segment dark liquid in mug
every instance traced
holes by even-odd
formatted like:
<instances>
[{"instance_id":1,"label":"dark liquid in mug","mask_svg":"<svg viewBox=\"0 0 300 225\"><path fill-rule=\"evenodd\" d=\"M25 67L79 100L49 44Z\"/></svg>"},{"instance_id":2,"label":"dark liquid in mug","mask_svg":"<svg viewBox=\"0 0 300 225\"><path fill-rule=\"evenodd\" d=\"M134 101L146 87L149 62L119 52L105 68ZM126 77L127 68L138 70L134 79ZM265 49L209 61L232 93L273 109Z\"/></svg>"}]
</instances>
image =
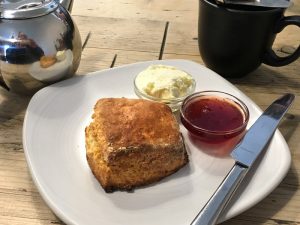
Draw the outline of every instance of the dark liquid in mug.
<instances>
[{"instance_id":1,"label":"dark liquid in mug","mask_svg":"<svg viewBox=\"0 0 300 225\"><path fill-rule=\"evenodd\" d=\"M209 2L214 5L216 5L220 8L225 8L230 10L231 9L235 10L248 11L264 11L273 10L277 8L267 7L261 7L246 5L227 4L226 5L220 4L215 4L217 3L213 0L206 0Z\"/></svg>"}]
</instances>

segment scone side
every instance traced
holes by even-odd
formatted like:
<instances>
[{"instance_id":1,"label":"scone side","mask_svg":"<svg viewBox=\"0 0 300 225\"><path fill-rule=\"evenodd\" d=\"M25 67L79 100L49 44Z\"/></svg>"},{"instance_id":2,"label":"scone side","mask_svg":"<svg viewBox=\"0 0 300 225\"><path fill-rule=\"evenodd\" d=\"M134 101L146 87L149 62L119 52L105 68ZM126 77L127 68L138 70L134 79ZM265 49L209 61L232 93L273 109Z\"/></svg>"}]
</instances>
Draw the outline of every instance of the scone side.
<instances>
[{"instance_id":1,"label":"scone side","mask_svg":"<svg viewBox=\"0 0 300 225\"><path fill-rule=\"evenodd\" d=\"M180 142L175 145L157 146L156 147L150 146L142 146L132 149L123 149L118 151L117 155L109 156L108 166L111 170L109 184L115 189L130 190L136 187L143 186L160 180L174 173L188 163L188 155L184 148L183 143Z\"/></svg>"},{"instance_id":2,"label":"scone side","mask_svg":"<svg viewBox=\"0 0 300 225\"><path fill-rule=\"evenodd\" d=\"M86 158L92 172L96 178L100 183L102 187L106 190L108 185L109 181L110 168L107 165L104 160L104 152L103 152L106 147L103 143L105 142L99 142L97 138L96 139L95 134L93 131L93 124L91 124L85 129L86 151Z\"/></svg>"},{"instance_id":3,"label":"scone side","mask_svg":"<svg viewBox=\"0 0 300 225\"><path fill-rule=\"evenodd\" d=\"M176 145L173 145L165 147L158 147L154 148L150 146L138 148L124 149L117 151L117 156L114 151L110 151L106 161L100 152L105 150L100 148L107 148L107 146L99 145L88 126L86 129L86 138L87 160L92 172L103 188L107 192L111 192L115 190L122 190L129 191L136 187L147 185L158 181L174 173L184 166L188 163L188 155L184 148L182 141Z\"/></svg>"}]
</instances>

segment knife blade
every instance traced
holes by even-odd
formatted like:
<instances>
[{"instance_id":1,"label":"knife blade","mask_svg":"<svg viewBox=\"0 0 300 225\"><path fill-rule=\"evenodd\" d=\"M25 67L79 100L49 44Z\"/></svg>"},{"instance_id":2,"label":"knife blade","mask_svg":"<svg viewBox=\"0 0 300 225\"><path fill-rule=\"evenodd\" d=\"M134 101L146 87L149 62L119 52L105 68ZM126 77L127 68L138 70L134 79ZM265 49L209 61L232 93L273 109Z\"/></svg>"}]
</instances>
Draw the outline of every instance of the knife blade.
<instances>
[{"instance_id":1,"label":"knife blade","mask_svg":"<svg viewBox=\"0 0 300 225\"><path fill-rule=\"evenodd\" d=\"M219 4L224 4L229 5L227 4L236 5L241 5L258 6L262 7L281 8L287 8L291 5L291 1L287 0L217 0L215 1Z\"/></svg>"},{"instance_id":2,"label":"knife blade","mask_svg":"<svg viewBox=\"0 0 300 225\"><path fill-rule=\"evenodd\" d=\"M191 225L212 225L216 223L222 211L231 198L241 182L244 178L249 170L257 159L265 150L281 120L285 114L287 112L295 97L293 94L286 94L280 98L279 98L272 103L255 122L250 128L240 143L232 150L231 157L235 160L235 164L232 168L216 191L192 222Z\"/></svg>"}]
</instances>

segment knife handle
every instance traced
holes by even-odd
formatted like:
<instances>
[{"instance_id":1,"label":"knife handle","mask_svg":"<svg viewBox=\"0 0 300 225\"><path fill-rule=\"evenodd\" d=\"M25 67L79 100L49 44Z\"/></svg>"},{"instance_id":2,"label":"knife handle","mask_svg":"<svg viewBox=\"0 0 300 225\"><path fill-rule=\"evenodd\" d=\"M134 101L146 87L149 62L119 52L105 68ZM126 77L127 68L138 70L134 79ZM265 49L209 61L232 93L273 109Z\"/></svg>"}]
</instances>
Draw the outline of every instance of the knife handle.
<instances>
[{"instance_id":1,"label":"knife handle","mask_svg":"<svg viewBox=\"0 0 300 225\"><path fill-rule=\"evenodd\" d=\"M222 211L241 182L246 174L247 168L239 164L235 164L216 191L192 222L191 225L215 225Z\"/></svg>"}]
</instances>

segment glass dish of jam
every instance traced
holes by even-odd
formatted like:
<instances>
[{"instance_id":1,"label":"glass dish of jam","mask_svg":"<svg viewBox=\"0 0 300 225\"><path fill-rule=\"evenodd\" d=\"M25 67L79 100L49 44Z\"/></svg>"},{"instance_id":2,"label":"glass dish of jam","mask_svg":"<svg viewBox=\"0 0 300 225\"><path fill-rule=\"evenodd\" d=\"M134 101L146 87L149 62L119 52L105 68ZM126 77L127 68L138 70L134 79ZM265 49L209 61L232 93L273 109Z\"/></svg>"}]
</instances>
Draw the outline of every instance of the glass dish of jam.
<instances>
[{"instance_id":1,"label":"glass dish of jam","mask_svg":"<svg viewBox=\"0 0 300 225\"><path fill-rule=\"evenodd\" d=\"M198 143L199 141L212 144L220 144L233 139L240 139L246 128L249 118L249 111L246 105L238 98L228 93L217 91L205 91L201 92L198 92L191 95L184 100L180 110L180 115L182 123ZM233 145L237 143L237 141L233 141Z\"/></svg>"}]
</instances>

